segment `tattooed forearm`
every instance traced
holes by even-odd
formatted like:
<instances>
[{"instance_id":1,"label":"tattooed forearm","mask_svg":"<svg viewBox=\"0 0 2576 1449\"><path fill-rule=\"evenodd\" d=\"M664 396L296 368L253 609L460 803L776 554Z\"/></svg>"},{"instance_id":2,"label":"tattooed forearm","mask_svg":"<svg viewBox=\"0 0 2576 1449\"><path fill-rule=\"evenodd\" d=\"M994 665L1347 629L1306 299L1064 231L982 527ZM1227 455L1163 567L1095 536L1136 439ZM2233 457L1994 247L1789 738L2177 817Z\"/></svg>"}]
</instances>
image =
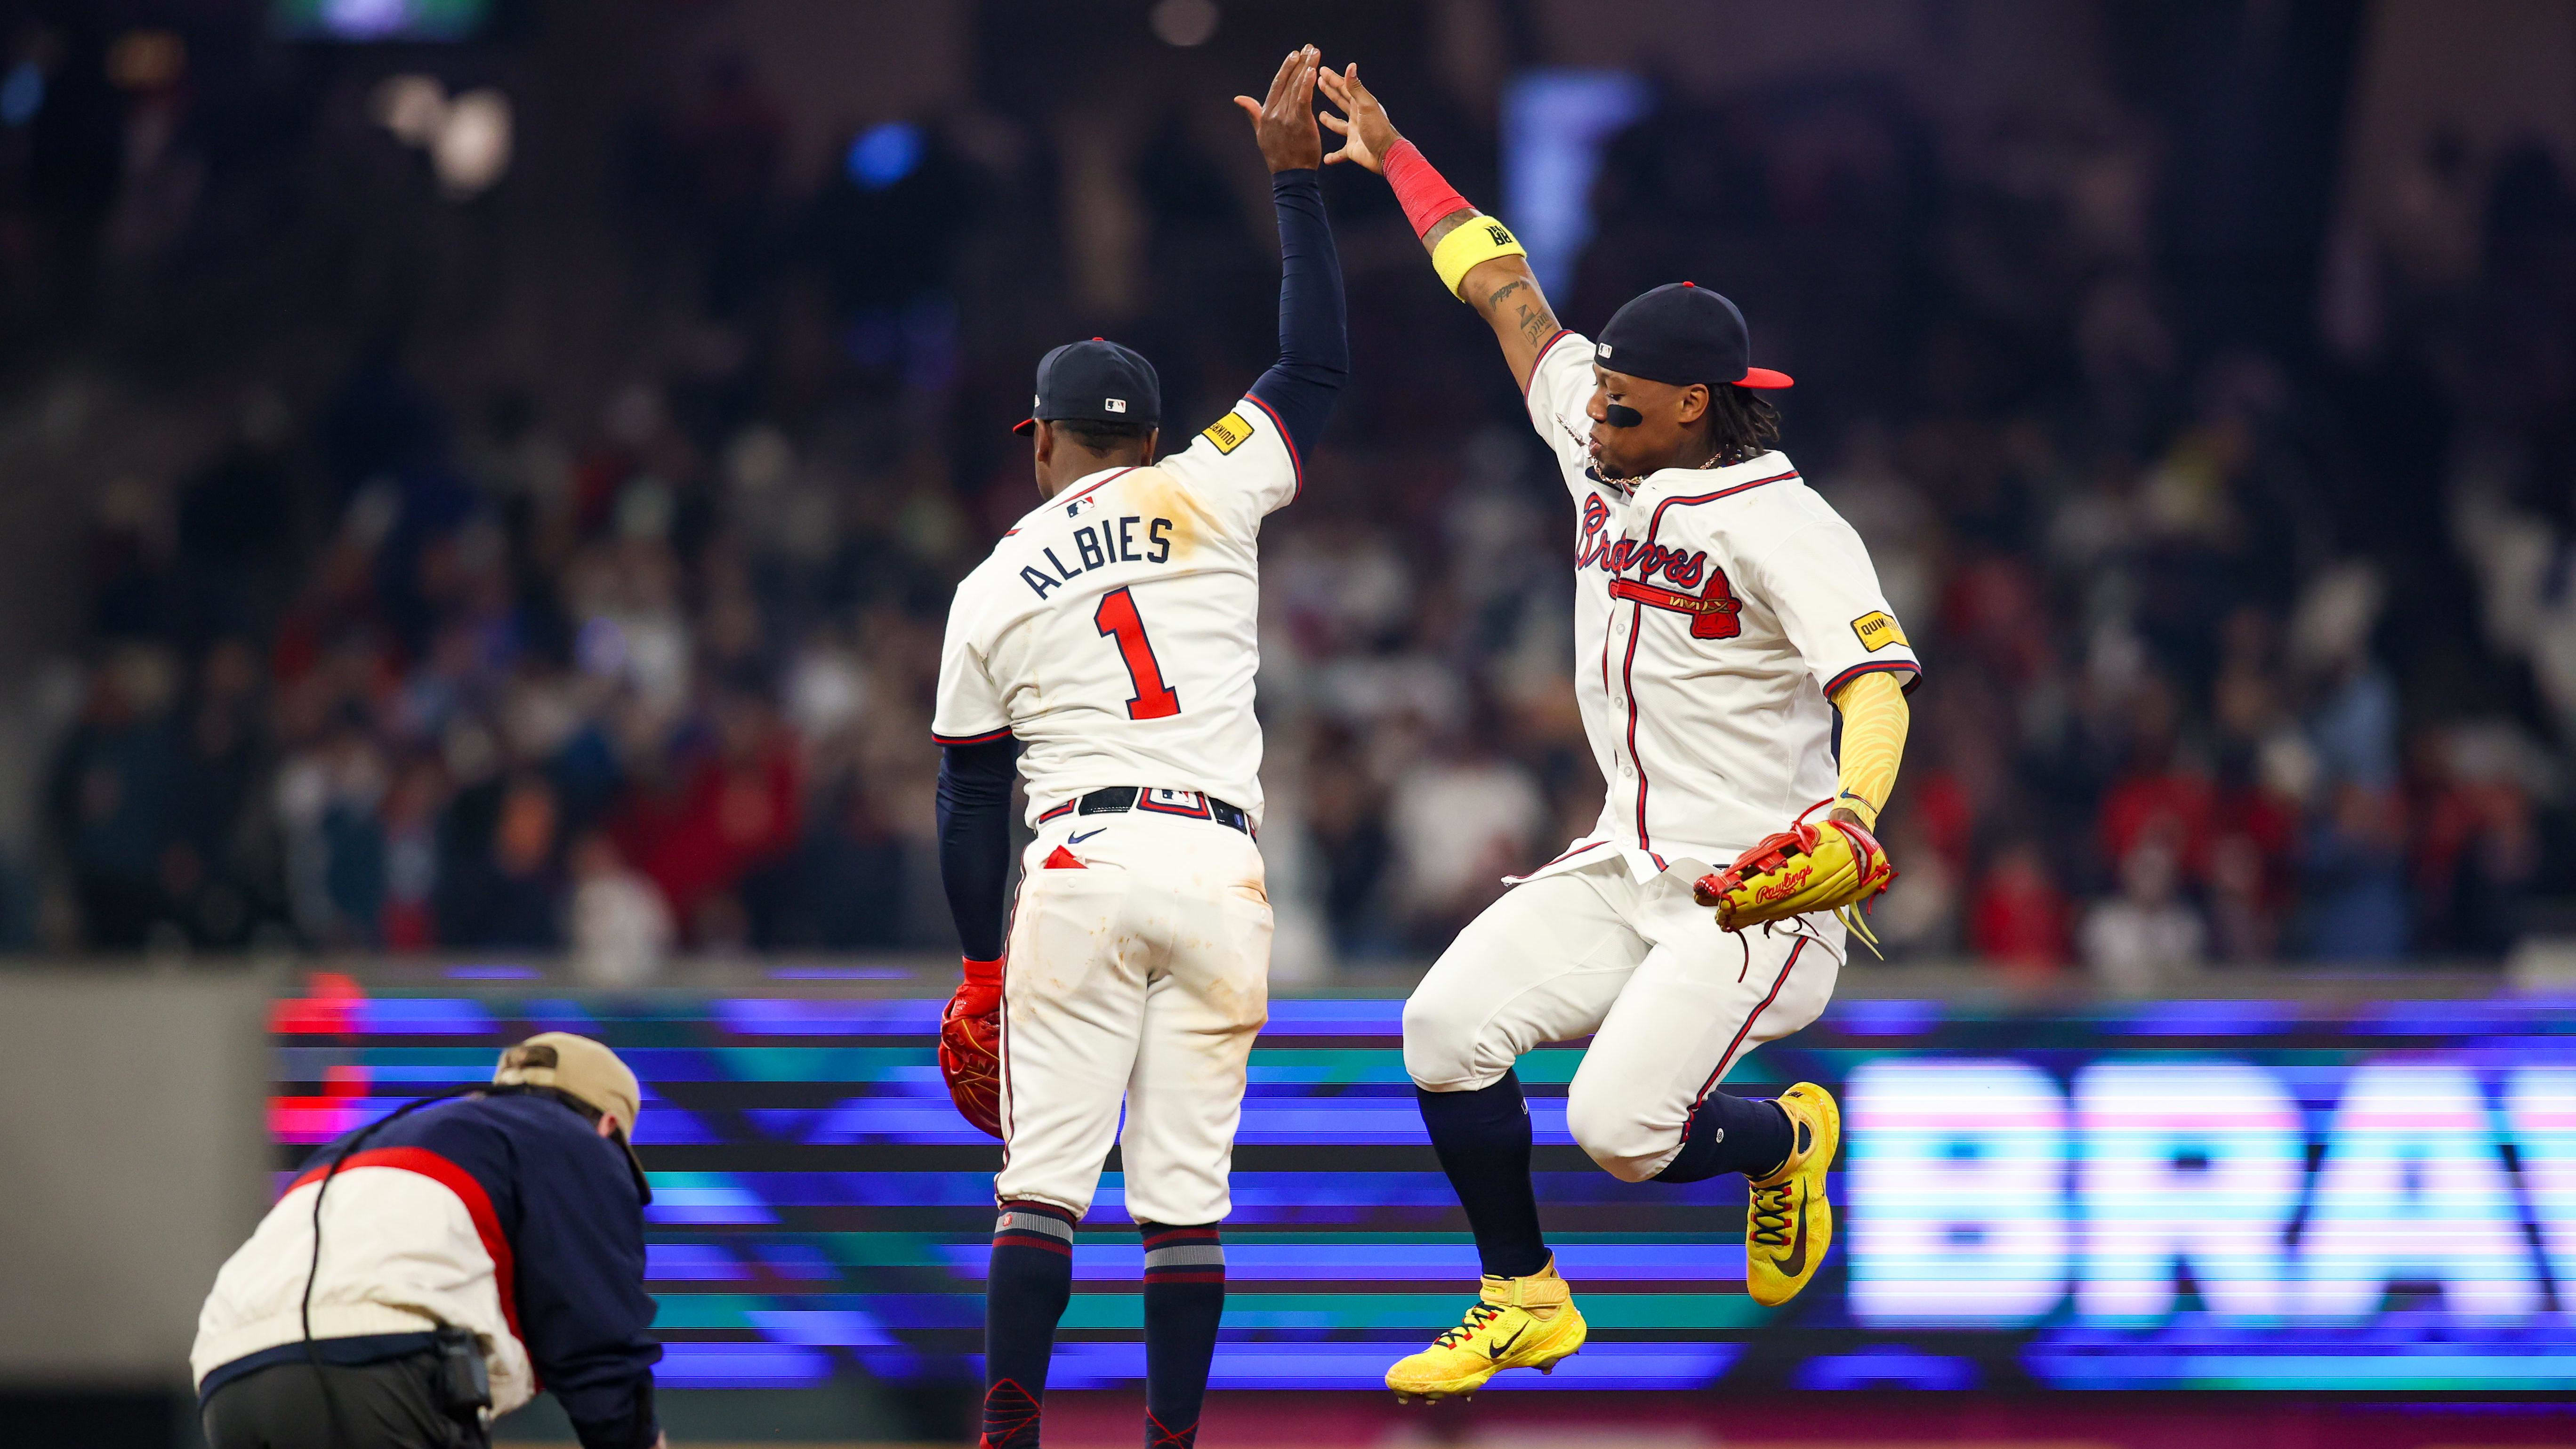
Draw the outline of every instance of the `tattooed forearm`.
<instances>
[{"instance_id":1,"label":"tattooed forearm","mask_svg":"<svg viewBox=\"0 0 2576 1449\"><path fill-rule=\"evenodd\" d=\"M1464 299L1493 329L1517 378L1525 387L1534 359L1562 328L1522 257L1507 255L1486 260L1471 270L1462 286ZM1486 286L1500 277L1500 285Z\"/></svg>"},{"instance_id":2,"label":"tattooed forearm","mask_svg":"<svg viewBox=\"0 0 2576 1449\"><path fill-rule=\"evenodd\" d=\"M1559 330L1558 322L1544 305L1524 304L1519 309L1517 325L1524 338L1533 346L1542 344Z\"/></svg>"},{"instance_id":3,"label":"tattooed forearm","mask_svg":"<svg viewBox=\"0 0 2576 1449\"><path fill-rule=\"evenodd\" d=\"M1509 319L1509 325L1534 346L1542 343L1558 329L1557 321L1531 282L1525 278L1516 278L1486 296L1480 311L1499 328ZM1505 304L1519 294L1515 310L1507 311Z\"/></svg>"}]
</instances>

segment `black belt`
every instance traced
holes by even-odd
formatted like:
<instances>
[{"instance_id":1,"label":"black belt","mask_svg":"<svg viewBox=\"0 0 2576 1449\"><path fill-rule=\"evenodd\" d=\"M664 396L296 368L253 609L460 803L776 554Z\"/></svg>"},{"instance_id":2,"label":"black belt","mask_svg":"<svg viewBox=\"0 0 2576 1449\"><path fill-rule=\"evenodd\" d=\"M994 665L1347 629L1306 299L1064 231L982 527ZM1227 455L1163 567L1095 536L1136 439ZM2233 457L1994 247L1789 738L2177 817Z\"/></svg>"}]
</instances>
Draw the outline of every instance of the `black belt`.
<instances>
[{"instance_id":1,"label":"black belt","mask_svg":"<svg viewBox=\"0 0 2576 1449\"><path fill-rule=\"evenodd\" d=\"M1042 824L1075 811L1084 815L1125 813L1131 810L1213 821L1258 839L1247 813L1238 807L1199 792L1137 787L1106 787L1043 811L1037 821Z\"/></svg>"}]
</instances>

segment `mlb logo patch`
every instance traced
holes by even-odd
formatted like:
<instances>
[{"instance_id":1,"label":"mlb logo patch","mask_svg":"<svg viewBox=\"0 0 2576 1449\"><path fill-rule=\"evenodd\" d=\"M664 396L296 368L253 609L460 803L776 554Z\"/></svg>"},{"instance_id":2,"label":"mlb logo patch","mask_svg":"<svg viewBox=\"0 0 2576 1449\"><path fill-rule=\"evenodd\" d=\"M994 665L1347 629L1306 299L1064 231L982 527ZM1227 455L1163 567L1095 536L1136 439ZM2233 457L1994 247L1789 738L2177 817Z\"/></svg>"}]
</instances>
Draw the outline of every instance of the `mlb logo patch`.
<instances>
[{"instance_id":1,"label":"mlb logo patch","mask_svg":"<svg viewBox=\"0 0 2576 1449\"><path fill-rule=\"evenodd\" d=\"M1144 811L1185 816L1202 819L1211 817L1204 795L1195 791L1149 787L1143 793L1136 808Z\"/></svg>"},{"instance_id":2,"label":"mlb logo patch","mask_svg":"<svg viewBox=\"0 0 2576 1449\"><path fill-rule=\"evenodd\" d=\"M1119 398L1108 398L1104 400L1106 409L1111 413L1124 414L1127 410L1127 400Z\"/></svg>"}]
</instances>

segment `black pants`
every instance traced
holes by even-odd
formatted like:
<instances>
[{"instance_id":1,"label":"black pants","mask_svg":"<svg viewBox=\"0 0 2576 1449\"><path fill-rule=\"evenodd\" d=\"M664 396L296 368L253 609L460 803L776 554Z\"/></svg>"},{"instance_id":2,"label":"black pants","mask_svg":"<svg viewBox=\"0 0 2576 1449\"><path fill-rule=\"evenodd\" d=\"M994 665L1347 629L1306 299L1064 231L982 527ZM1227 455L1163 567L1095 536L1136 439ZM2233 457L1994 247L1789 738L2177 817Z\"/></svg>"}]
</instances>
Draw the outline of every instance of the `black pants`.
<instances>
[{"instance_id":1,"label":"black pants","mask_svg":"<svg viewBox=\"0 0 2576 1449\"><path fill-rule=\"evenodd\" d=\"M204 1406L203 1426L210 1449L489 1449L488 1432L459 1422L440 1409L436 1387L437 1355L427 1352L360 1366L282 1362L219 1387Z\"/></svg>"}]
</instances>

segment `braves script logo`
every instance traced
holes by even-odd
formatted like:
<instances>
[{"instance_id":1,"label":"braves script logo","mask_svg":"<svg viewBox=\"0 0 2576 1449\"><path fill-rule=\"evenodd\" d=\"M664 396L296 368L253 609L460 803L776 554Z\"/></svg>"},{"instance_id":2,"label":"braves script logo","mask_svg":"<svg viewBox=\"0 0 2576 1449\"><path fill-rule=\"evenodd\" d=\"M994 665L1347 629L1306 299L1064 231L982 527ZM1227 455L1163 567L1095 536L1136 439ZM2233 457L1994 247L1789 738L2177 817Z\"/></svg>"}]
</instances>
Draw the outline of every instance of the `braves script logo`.
<instances>
[{"instance_id":1,"label":"braves script logo","mask_svg":"<svg viewBox=\"0 0 2576 1449\"><path fill-rule=\"evenodd\" d=\"M1611 597L1691 616L1690 637L1706 640L1737 637L1742 630L1737 617L1742 602L1733 594L1724 569L1711 566L1705 550L1688 552L1623 536L1613 539L1607 532L1609 509L1597 495L1584 500L1582 534L1578 543L1577 569L1595 567L1612 576ZM1706 587L1696 594L1689 592L1705 581Z\"/></svg>"},{"instance_id":2,"label":"braves script logo","mask_svg":"<svg viewBox=\"0 0 2576 1449\"><path fill-rule=\"evenodd\" d=\"M1633 567L1637 582L1650 582L1660 573L1673 589L1688 590L1701 584L1708 561L1705 551L1685 552L1627 537L1611 538L1606 531L1609 509L1596 495L1585 500L1576 567L1595 567L1613 576L1626 576Z\"/></svg>"}]
</instances>

